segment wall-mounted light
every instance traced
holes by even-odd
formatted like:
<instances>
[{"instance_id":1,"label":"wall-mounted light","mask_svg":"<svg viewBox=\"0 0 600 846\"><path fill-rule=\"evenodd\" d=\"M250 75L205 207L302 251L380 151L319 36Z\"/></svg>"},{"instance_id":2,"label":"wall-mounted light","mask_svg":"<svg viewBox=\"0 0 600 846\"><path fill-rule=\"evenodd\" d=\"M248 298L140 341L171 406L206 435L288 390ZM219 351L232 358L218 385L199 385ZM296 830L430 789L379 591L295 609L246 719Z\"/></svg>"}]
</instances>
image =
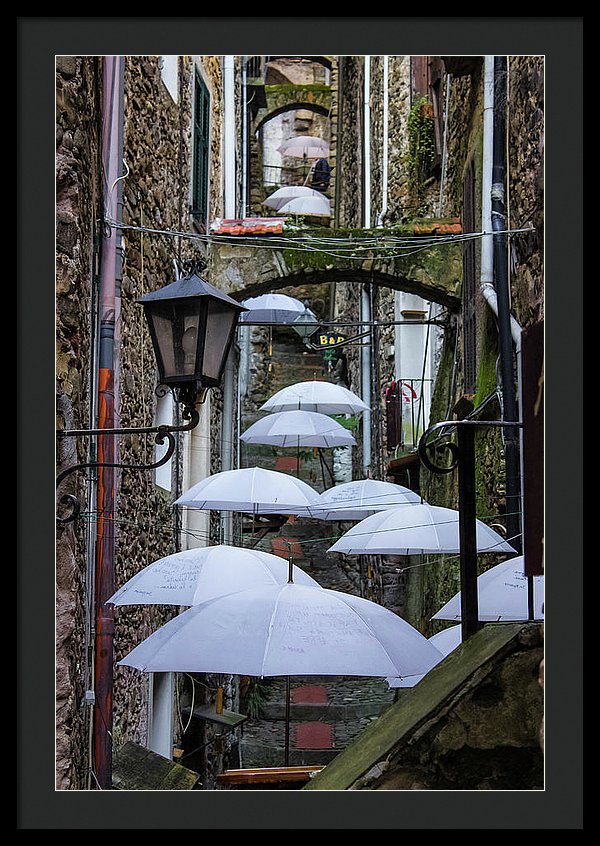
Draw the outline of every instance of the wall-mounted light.
<instances>
[{"instance_id":1,"label":"wall-mounted light","mask_svg":"<svg viewBox=\"0 0 600 846\"><path fill-rule=\"evenodd\" d=\"M316 332L319 327L319 322L314 314L308 307L308 301L304 301L304 311L295 319L291 325L295 332L307 343L309 338Z\"/></svg>"},{"instance_id":2,"label":"wall-mounted light","mask_svg":"<svg viewBox=\"0 0 600 846\"><path fill-rule=\"evenodd\" d=\"M208 388L219 386L240 314L248 309L210 284L199 275L201 267L197 262L185 265L185 274L166 286L142 297L138 301L144 309L151 336L159 374L159 384L172 390L176 401L182 404L182 417L187 423L180 425L166 425L134 428L63 430L57 432L58 437L101 435L155 434L155 442L162 445L167 438L168 446L161 459L151 464L139 465L92 462L71 466L56 477L57 488L67 476L79 469L104 466L151 470L163 465L171 458L176 444L174 433L191 430L199 423L199 413L194 406L204 401ZM59 502L70 507L72 513L56 519L61 523L70 522L78 517L79 507L75 497L66 494Z\"/></svg>"}]
</instances>

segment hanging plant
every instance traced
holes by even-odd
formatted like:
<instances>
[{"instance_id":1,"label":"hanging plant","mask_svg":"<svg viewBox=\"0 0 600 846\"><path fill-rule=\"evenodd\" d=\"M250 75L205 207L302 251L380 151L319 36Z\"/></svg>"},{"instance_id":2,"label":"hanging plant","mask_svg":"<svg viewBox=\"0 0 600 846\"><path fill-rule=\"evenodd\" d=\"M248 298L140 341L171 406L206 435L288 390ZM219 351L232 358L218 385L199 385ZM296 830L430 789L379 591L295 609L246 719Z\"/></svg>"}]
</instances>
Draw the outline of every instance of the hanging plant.
<instances>
[{"instance_id":1,"label":"hanging plant","mask_svg":"<svg viewBox=\"0 0 600 846\"><path fill-rule=\"evenodd\" d=\"M424 184L432 174L435 162L435 138L434 115L433 106L425 95L416 101L410 111L408 119L408 148L406 157L409 192L419 215L424 213Z\"/></svg>"}]
</instances>

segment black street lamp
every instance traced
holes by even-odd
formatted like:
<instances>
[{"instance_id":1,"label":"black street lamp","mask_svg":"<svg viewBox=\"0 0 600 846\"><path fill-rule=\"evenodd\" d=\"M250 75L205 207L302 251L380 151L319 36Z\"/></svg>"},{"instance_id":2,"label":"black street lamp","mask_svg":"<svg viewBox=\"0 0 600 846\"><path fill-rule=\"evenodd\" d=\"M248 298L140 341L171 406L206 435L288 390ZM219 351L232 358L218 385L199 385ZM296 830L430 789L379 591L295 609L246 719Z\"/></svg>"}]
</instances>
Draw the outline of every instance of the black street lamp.
<instances>
[{"instance_id":1,"label":"black street lamp","mask_svg":"<svg viewBox=\"0 0 600 846\"><path fill-rule=\"evenodd\" d=\"M219 386L240 313L248 309L200 277L195 265L186 274L165 287L147 294L137 301L144 307L159 371L159 382L172 388L180 402L195 402L199 392L203 398L208 388Z\"/></svg>"},{"instance_id":2,"label":"black street lamp","mask_svg":"<svg viewBox=\"0 0 600 846\"><path fill-rule=\"evenodd\" d=\"M57 489L67 476L83 468L110 467L151 470L166 464L173 454L176 444L174 433L192 430L200 420L195 405L204 401L208 389L220 385L222 376L240 314L248 309L200 277L198 263L190 262L186 267L186 274L164 287L142 297L137 301L144 307L159 372L159 385L171 389L177 402L182 404L182 419L188 422L181 425L164 425L144 427L57 430L58 437L154 434L156 444L163 444L166 438L169 446L158 461L145 465L92 462L73 465L58 475L56 481ZM71 510L65 516L56 517L59 523L67 523L76 519L79 513L79 504L75 496L65 494L59 502Z\"/></svg>"}]
</instances>

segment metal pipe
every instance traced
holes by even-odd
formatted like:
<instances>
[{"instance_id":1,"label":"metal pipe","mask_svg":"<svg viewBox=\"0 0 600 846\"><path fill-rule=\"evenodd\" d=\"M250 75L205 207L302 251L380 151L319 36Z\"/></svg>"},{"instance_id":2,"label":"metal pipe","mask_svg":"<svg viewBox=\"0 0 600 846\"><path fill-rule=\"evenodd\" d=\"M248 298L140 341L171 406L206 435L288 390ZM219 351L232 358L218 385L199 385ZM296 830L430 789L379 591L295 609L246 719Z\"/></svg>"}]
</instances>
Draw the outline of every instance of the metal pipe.
<instances>
[{"instance_id":1,"label":"metal pipe","mask_svg":"<svg viewBox=\"0 0 600 846\"><path fill-rule=\"evenodd\" d=\"M114 622L113 606L105 604L115 588L115 547L114 524L116 499L115 492L115 468L101 465L98 470L98 518L96 569L95 695L94 728L94 768L100 789L112 789L112 747L113 657ZM121 272L118 229L110 228L104 232L101 257L100 338L98 377L98 423L100 429L113 428L118 421L118 379L115 375L118 367L117 350L119 303L118 281ZM107 213L120 222L122 212L122 183L119 171L122 160L123 130L123 61L121 56L106 56L104 60L103 159L107 181L106 196ZM116 438L99 435L98 441L98 461L102 464L116 463Z\"/></svg>"},{"instance_id":2,"label":"metal pipe","mask_svg":"<svg viewBox=\"0 0 600 846\"><path fill-rule=\"evenodd\" d=\"M247 88L247 56L242 56L242 113L241 117L242 133L242 156L241 179L240 218L244 219L246 217L247 187L247 151L248 141L247 137L248 127L247 109L248 111Z\"/></svg>"},{"instance_id":3,"label":"metal pipe","mask_svg":"<svg viewBox=\"0 0 600 846\"><path fill-rule=\"evenodd\" d=\"M361 345L361 398L367 407L362 416L363 469L366 478L371 468L371 351L371 338L367 335ZM361 319L371 323L369 286L364 285L361 291Z\"/></svg>"},{"instance_id":4,"label":"metal pipe","mask_svg":"<svg viewBox=\"0 0 600 846\"><path fill-rule=\"evenodd\" d=\"M483 235L481 239L481 261L480 280L481 286L492 286L494 278L493 240L491 219L492 175L494 140L494 56L485 56L484 63L484 95L483 118L482 185L481 203L482 231L489 234Z\"/></svg>"},{"instance_id":5,"label":"metal pipe","mask_svg":"<svg viewBox=\"0 0 600 846\"><path fill-rule=\"evenodd\" d=\"M224 125L223 129L224 141L224 209L225 219L235 219L236 199L236 190L235 121L234 56L224 56L224 65L223 95L224 99L223 117Z\"/></svg>"},{"instance_id":6,"label":"metal pipe","mask_svg":"<svg viewBox=\"0 0 600 846\"><path fill-rule=\"evenodd\" d=\"M363 105L364 109L363 126L363 189L364 193L363 202L363 226L370 229L371 221L371 187L370 170L371 166L370 153L370 56L364 56L364 68Z\"/></svg>"},{"instance_id":7,"label":"metal pipe","mask_svg":"<svg viewBox=\"0 0 600 846\"><path fill-rule=\"evenodd\" d=\"M383 58L383 127L382 150L382 205L381 210L378 216L377 226L382 227L385 216L387 212L388 202L388 162L389 130L388 125L389 103L389 58L386 54Z\"/></svg>"},{"instance_id":8,"label":"metal pipe","mask_svg":"<svg viewBox=\"0 0 600 846\"><path fill-rule=\"evenodd\" d=\"M233 469L233 428L234 406L234 378L233 349L231 349L228 356L223 377L222 397L223 399L221 429L221 471L227 471ZM220 516L222 543L232 544L232 530L233 522L231 512L221 512Z\"/></svg>"},{"instance_id":9,"label":"metal pipe","mask_svg":"<svg viewBox=\"0 0 600 846\"><path fill-rule=\"evenodd\" d=\"M507 239L504 229L506 216L505 203L506 157L506 80L507 58L495 56L494 62L494 138L491 203L495 287L498 305L499 342L503 419L515 422L518 418L515 384L514 359L512 345ZM506 521L508 536L516 539L514 545L520 552L520 523L518 505L521 501L520 486L520 465L518 439L513 431L508 430L505 440L506 492L507 506Z\"/></svg>"}]
</instances>

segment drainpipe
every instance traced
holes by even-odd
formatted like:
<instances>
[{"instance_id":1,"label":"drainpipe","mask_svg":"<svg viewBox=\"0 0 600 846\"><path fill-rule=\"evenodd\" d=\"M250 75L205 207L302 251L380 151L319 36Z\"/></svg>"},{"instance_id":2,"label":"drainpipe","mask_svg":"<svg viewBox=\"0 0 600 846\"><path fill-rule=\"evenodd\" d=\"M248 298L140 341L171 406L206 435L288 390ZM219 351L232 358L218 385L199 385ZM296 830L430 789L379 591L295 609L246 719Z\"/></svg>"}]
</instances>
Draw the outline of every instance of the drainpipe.
<instances>
[{"instance_id":1,"label":"drainpipe","mask_svg":"<svg viewBox=\"0 0 600 846\"><path fill-rule=\"evenodd\" d=\"M368 407L362 414L363 456L363 467L365 478L367 478L371 469L371 332L363 340L361 347L361 398ZM371 320L370 293L368 285L363 285L361 293L361 320L363 324L363 330L365 324L370 326Z\"/></svg>"},{"instance_id":2,"label":"drainpipe","mask_svg":"<svg viewBox=\"0 0 600 846\"><path fill-rule=\"evenodd\" d=\"M116 468L99 466L98 470L97 499L98 524L96 554L96 590L94 749L94 767L99 789L112 789L113 657L114 623L113 606L104 605L115 589L115 542L114 529ZM121 231L117 226L104 232L101 248L99 357L98 368L98 428L111 428L118 426L118 364L121 260L122 262ZM122 178L119 172L123 156L123 59L118 56L105 56L104 61L104 86L102 150L106 184L105 211L119 223L122 216ZM98 436L98 462L114 462L118 460L115 436Z\"/></svg>"},{"instance_id":3,"label":"drainpipe","mask_svg":"<svg viewBox=\"0 0 600 846\"><path fill-rule=\"evenodd\" d=\"M370 156L370 56L364 56L364 96L363 100L364 112L363 143L363 189L364 193L363 206L363 226L368 229L371 224L371 188L370 169L371 165Z\"/></svg>"},{"instance_id":4,"label":"drainpipe","mask_svg":"<svg viewBox=\"0 0 600 846\"><path fill-rule=\"evenodd\" d=\"M383 123L382 154L382 207L377 219L377 226L382 227L388 204L388 151L389 131L388 127L389 97L389 58L387 55L383 57Z\"/></svg>"},{"instance_id":5,"label":"drainpipe","mask_svg":"<svg viewBox=\"0 0 600 846\"><path fill-rule=\"evenodd\" d=\"M506 227L505 190L506 172L506 141L505 137L506 83L507 57L494 57L494 146L492 176L492 228L493 232L495 283L498 305L499 340L503 409L503 420L508 421L518 421L515 385L514 363L512 346L507 238L502 232ZM507 532L512 544L520 551L520 522L517 505L520 501L520 466L517 434L508 429L505 440L506 486L507 506Z\"/></svg>"},{"instance_id":6,"label":"drainpipe","mask_svg":"<svg viewBox=\"0 0 600 846\"><path fill-rule=\"evenodd\" d=\"M224 56L224 133L225 161L224 165L225 185L225 194L224 215L227 220L235 217L236 204L235 199L235 120L234 56ZM221 445L221 471L233 469L232 451L233 437L234 400L233 350L229 354L224 373L222 392L223 403L222 412ZM232 515L228 512L222 512L220 518L223 543L232 543Z\"/></svg>"},{"instance_id":7,"label":"drainpipe","mask_svg":"<svg viewBox=\"0 0 600 846\"><path fill-rule=\"evenodd\" d=\"M233 470L233 429L234 407L234 383L233 372L234 368L233 355L233 346L229 354L225 368L223 378L222 397L223 401L222 414L221 445L221 471ZM232 512L221 512L220 518L222 542L228 544L232 544Z\"/></svg>"},{"instance_id":8,"label":"drainpipe","mask_svg":"<svg viewBox=\"0 0 600 846\"><path fill-rule=\"evenodd\" d=\"M508 309L508 257L499 250L497 284L504 290L500 304L497 288L494 284L495 250L494 241L498 236L490 234L482 236L480 290L485 300L498 320L505 326L501 336L501 353L504 357L505 364L502 368L503 387L508 377L509 386L513 386L511 340L515 352L517 367L518 407L515 400L514 389L502 393L504 418L508 420L507 412L512 414L512 419L517 419L517 407L522 408L522 358L521 354L522 328ZM503 164L504 136L503 120L499 127L495 119L495 57L486 55L484 67L484 125L482 181L482 231L488 233L504 228L503 204L504 184ZM518 551L520 547L520 522L511 503L520 502L523 515L523 491L517 477L523 478L523 456L510 429L506 445L507 500L508 504L507 534ZM528 588L529 615L533 620L533 582L530 578ZM500 89L504 94L498 105L499 109L504 107L505 88L503 84ZM494 215L492 220L492 194L495 198ZM523 434L522 430L518 433L521 442ZM497 129L498 133L497 143L494 138Z\"/></svg>"},{"instance_id":9,"label":"drainpipe","mask_svg":"<svg viewBox=\"0 0 600 846\"><path fill-rule=\"evenodd\" d=\"M247 95L247 56L242 56L242 113L241 117L242 121L242 156L241 179L241 187L240 210L239 215L242 220L246 217L247 172L247 112L248 108Z\"/></svg>"},{"instance_id":10,"label":"drainpipe","mask_svg":"<svg viewBox=\"0 0 600 846\"><path fill-rule=\"evenodd\" d=\"M369 408L363 412L362 421L363 465L364 476L368 477L371 467L371 334L365 337L361 346L361 398ZM364 114L363 139L364 161L364 184L363 227L370 227L371 206L370 153L370 56L364 56ZM363 285L361 292L360 309L360 315L363 325L370 326L371 320L370 296L369 285Z\"/></svg>"},{"instance_id":11,"label":"drainpipe","mask_svg":"<svg viewBox=\"0 0 600 846\"><path fill-rule=\"evenodd\" d=\"M224 215L227 220L235 218L236 201L235 194L236 183L235 134L235 99L234 76L234 56L224 56L224 63L224 199Z\"/></svg>"}]
</instances>

